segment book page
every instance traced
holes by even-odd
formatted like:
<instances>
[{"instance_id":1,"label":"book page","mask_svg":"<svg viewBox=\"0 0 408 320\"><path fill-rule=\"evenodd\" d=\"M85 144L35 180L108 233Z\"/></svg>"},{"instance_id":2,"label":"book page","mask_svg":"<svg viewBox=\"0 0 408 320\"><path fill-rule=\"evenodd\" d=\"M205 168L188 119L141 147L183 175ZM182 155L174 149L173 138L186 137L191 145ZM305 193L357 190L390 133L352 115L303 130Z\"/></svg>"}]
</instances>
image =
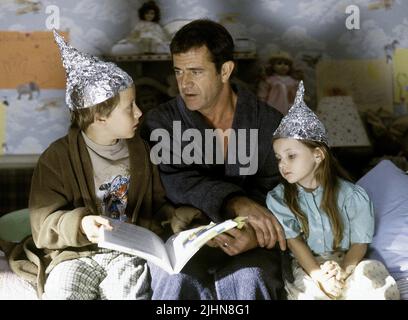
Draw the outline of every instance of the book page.
<instances>
[{"instance_id":1,"label":"book page","mask_svg":"<svg viewBox=\"0 0 408 320\"><path fill-rule=\"evenodd\" d=\"M178 273L195 253L210 240L220 234L226 231L238 226L238 222L230 219L219 224L211 223L208 225L185 231L173 236L166 241L165 246L174 271Z\"/></svg>"},{"instance_id":2,"label":"book page","mask_svg":"<svg viewBox=\"0 0 408 320\"><path fill-rule=\"evenodd\" d=\"M160 237L148 229L135 225L129 223L121 222L117 220L109 219L114 229L111 231L101 228L101 236L102 240L98 243L99 247L120 251L139 256L156 264L172 274L171 265L163 242Z\"/></svg>"}]
</instances>

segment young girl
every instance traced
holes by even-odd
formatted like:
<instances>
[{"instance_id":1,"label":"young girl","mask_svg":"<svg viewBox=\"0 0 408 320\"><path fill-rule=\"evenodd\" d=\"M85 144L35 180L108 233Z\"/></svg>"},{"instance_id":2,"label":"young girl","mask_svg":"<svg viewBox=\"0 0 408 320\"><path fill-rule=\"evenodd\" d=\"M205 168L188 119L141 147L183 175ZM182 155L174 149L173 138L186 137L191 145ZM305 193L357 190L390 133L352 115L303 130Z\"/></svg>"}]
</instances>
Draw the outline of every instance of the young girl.
<instances>
[{"instance_id":1,"label":"young girl","mask_svg":"<svg viewBox=\"0 0 408 320\"><path fill-rule=\"evenodd\" d=\"M266 78L260 81L257 94L260 100L264 101L281 112L282 114L286 115L294 100L296 91L299 81L295 79L293 75L294 71L293 66L293 62L289 54L280 50L269 58L269 67L265 70Z\"/></svg>"},{"instance_id":2,"label":"young girl","mask_svg":"<svg viewBox=\"0 0 408 320\"><path fill-rule=\"evenodd\" d=\"M294 282L285 281L285 288L288 294L288 299L400 299L396 283L386 270L383 264L378 261L363 259L374 232L374 222L373 207L367 194L362 188L347 181L347 176L329 150L326 130L314 113L307 107L303 100L304 84L300 82L295 101L288 114L284 118L274 134L273 147L279 166L279 170L283 178L283 182L267 194L267 206L278 219L285 230L288 246L295 258L292 263Z\"/></svg>"}]
</instances>

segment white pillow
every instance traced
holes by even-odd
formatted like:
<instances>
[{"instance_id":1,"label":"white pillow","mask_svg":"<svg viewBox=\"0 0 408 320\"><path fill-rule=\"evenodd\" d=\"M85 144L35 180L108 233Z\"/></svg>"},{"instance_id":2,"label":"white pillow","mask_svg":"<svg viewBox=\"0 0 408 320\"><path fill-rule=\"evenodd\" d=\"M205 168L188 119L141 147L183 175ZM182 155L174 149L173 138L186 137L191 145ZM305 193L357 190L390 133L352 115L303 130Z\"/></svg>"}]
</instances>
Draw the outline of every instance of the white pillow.
<instances>
[{"instance_id":1,"label":"white pillow","mask_svg":"<svg viewBox=\"0 0 408 320\"><path fill-rule=\"evenodd\" d=\"M369 247L368 258L380 260L384 263L391 274L398 281L402 297L408 298L408 287L406 284L408 277L408 251L407 247L408 241L408 175L401 170L388 160L383 160L356 183L364 188L373 202L375 214L375 232L373 240ZM403 292L403 288L407 292Z\"/></svg>"},{"instance_id":2,"label":"white pillow","mask_svg":"<svg viewBox=\"0 0 408 320\"><path fill-rule=\"evenodd\" d=\"M0 300L38 300L35 287L12 272L2 251L0 251Z\"/></svg>"}]
</instances>

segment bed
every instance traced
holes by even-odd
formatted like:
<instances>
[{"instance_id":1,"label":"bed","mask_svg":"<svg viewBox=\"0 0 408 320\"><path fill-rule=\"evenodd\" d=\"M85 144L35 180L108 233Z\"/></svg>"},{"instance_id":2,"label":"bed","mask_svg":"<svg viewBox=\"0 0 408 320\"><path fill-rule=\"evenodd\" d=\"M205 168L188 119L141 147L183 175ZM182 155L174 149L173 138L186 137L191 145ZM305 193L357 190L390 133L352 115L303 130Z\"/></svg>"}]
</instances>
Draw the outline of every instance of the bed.
<instances>
[{"instance_id":1,"label":"bed","mask_svg":"<svg viewBox=\"0 0 408 320\"><path fill-rule=\"evenodd\" d=\"M396 279L401 295L401 299L408 300L408 250L405 246L408 242L408 175L397 167L391 161L383 160L356 183L366 190L373 202L375 213L376 225L374 238L369 247L367 258L377 259L383 262L387 267L392 276ZM20 300L27 299L37 299L35 287L31 284L21 279L10 270L4 253L0 250L0 299ZM27 208L7 214L0 218L0 240L5 240L9 242L17 242L30 234L29 216Z\"/></svg>"}]
</instances>

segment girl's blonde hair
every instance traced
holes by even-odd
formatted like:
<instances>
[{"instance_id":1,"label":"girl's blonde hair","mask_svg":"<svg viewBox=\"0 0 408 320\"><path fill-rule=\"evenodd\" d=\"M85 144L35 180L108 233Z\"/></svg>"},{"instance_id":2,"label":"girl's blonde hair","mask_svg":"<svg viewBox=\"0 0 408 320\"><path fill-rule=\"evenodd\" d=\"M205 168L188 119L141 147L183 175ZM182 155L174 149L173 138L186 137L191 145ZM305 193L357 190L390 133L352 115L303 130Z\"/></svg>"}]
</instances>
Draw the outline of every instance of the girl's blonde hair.
<instances>
[{"instance_id":1,"label":"girl's blonde hair","mask_svg":"<svg viewBox=\"0 0 408 320\"><path fill-rule=\"evenodd\" d=\"M333 231L333 248L338 249L342 240L344 227L341 218L337 204L337 200L339 188L339 178L351 181L349 174L341 166L330 150L329 147L322 143L306 140L297 140L312 150L319 148L324 156L315 173L317 182L323 187L323 195L320 208L327 214ZM284 187L284 199L289 208L295 215L302 227L306 239L309 235L309 227L307 218L300 208L298 200L298 190L296 184L290 184L284 179L282 179Z\"/></svg>"}]
</instances>

